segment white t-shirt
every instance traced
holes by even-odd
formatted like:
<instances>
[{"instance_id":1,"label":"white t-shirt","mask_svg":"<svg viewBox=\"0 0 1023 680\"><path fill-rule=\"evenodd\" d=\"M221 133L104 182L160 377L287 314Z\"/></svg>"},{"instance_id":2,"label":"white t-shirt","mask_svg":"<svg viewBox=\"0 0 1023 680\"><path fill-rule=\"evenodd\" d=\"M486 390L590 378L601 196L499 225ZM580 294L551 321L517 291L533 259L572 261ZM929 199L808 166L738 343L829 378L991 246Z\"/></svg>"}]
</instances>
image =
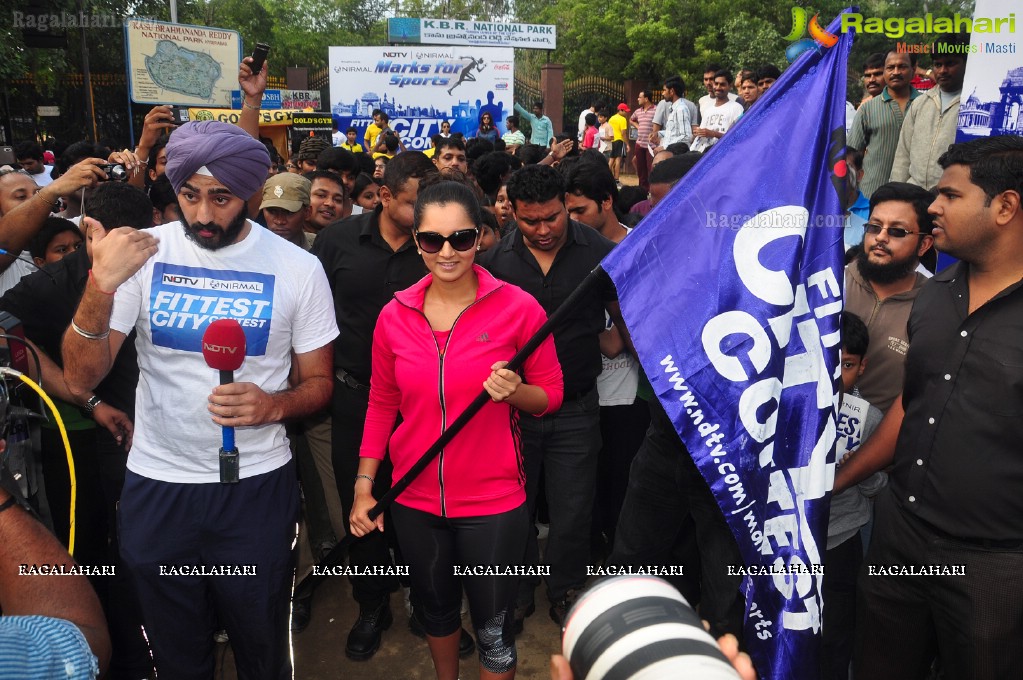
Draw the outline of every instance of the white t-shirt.
<instances>
[{"instance_id":1,"label":"white t-shirt","mask_svg":"<svg viewBox=\"0 0 1023 680\"><path fill-rule=\"evenodd\" d=\"M137 390L134 441L126 466L135 473L155 480L179 483L219 483L219 453L223 429L212 421L207 408L210 393L219 382L219 372L207 366L202 354L202 337L209 323L219 318L236 318L246 332L246 359L234 375L235 382L252 382L268 393L287 389L292 349L299 355L322 347L338 336L332 295L323 269L317 258L251 221L249 234L240 242L215 251L203 249L187 238L180 222L167 223L149 231L160 240L158 253L116 291L110 327L125 334L136 329L140 376ZM263 474L283 466L291 456L283 424L273 423L260 426L235 428L241 479Z\"/></svg>"},{"instance_id":2,"label":"white t-shirt","mask_svg":"<svg viewBox=\"0 0 1023 680\"><path fill-rule=\"evenodd\" d=\"M699 98L697 102L700 112L701 117L703 116L706 108L713 107L716 100L716 98L710 94L706 94ZM738 95L732 92L728 92L728 100L735 103L738 99Z\"/></svg>"},{"instance_id":3,"label":"white t-shirt","mask_svg":"<svg viewBox=\"0 0 1023 680\"><path fill-rule=\"evenodd\" d=\"M20 259L15 259L7 269L0 273L0 296L18 284L23 277L36 271L35 265ZM21 257L29 257L29 253L27 249L21 252Z\"/></svg>"},{"instance_id":4,"label":"white t-shirt","mask_svg":"<svg viewBox=\"0 0 1023 680\"><path fill-rule=\"evenodd\" d=\"M701 127L723 133L727 132L743 113L743 107L735 101L730 101L721 106L716 106L712 104L706 108L701 108ZM692 150L704 152L721 138L713 137L696 137L691 146Z\"/></svg>"},{"instance_id":5,"label":"white t-shirt","mask_svg":"<svg viewBox=\"0 0 1023 680\"><path fill-rule=\"evenodd\" d=\"M630 405L635 402L639 381L639 362L626 351L612 359L602 355L602 371L596 381L600 406L609 406ZM613 325L610 317L605 311L605 330L610 330ZM626 231L627 235L632 232L631 228L621 225Z\"/></svg>"},{"instance_id":6,"label":"white t-shirt","mask_svg":"<svg viewBox=\"0 0 1023 680\"><path fill-rule=\"evenodd\" d=\"M53 179L51 173L53 170L53 166L49 165L44 165L44 171L39 174L30 175L33 180L39 188L43 188L52 183Z\"/></svg>"},{"instance_id":7,"label":"white t-shirt","mask_svg":"<svg viewBox=\"0 0 1023 680\"><path fill-rule=\"evenodd\" d=\"M602 153L606 151L610 151L612 148L613 129L610 123L605 122L604 124L599 127L599 138L600 142L598 150ZM604 139L606 136L608 139Z\"/></svg>"},{"instance_id":8,"label":"white t-shirt","mask_svg":"<svg viewBox=\"0 0 1023 680\"><path fill-rule=\"evenodd\" d=\"M346 140L346 134L340 131L332 132L332 145L335 147L340 147Z\"/></svg>"},{"instance_id":9,"label":"white t-shirt","mask_svg":"<svg viewBox=\"0 0 1023 680\"><path fill-rule=\"evenodd\" d=\"M580 113L578 121L578 132L577 137L580 142L582 141L585 134L586 129L587 125L585 120L587 115L594 112L589 108L587 108Z\"/></svg>"}]
</instances>

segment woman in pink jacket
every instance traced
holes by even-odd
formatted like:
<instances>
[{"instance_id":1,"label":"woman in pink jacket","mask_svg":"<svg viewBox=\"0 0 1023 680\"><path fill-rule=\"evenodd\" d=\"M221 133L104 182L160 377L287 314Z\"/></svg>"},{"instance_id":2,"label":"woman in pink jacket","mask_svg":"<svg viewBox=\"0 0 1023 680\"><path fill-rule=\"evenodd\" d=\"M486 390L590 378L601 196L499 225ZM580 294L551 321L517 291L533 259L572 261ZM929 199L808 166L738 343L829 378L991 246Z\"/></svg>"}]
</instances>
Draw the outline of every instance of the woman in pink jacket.
<instances>
[{"instance_id":1,"label":"woman in pink jacket","mask_svg":"<svg viewBox=\"0 0 1023 680\"><path fill-rule=\"evenodd\" d=\"M367 513L375 503L371 487L381 460L389 453L397 480L484 388L492 398L396 501L390 512L423 614L422 620L439 680L457 679L461 590L465 587L477 636L481 678L513 678L517 659L511 623L517 584L514 567L522 562L529 527L517 421L520 411L528 417L558 410L563 398L563 378L551 337L523 364L524 378L503 366L545 321L545 313L532 295L499 280L474 263L482 226L481 207L471 190L458 182L442 181L421 191L416 204L414 237L430 274L412 287L398 293L380 314L374 334L371 391L350 522L353 535L360 536L383 527L383 515L371 522ZM403 422L393 428L399 412Z\"/></svg>"}]
</instances>

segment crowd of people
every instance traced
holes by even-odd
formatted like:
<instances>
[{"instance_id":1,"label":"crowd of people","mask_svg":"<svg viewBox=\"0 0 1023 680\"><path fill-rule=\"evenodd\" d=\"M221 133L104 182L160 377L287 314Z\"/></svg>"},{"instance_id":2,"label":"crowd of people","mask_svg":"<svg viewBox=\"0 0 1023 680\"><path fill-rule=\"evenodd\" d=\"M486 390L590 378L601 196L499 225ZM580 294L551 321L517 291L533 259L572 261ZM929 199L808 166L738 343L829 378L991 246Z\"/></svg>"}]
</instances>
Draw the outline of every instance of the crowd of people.
<instances>
[{"instance_id":1,"label":"crowd of people","mask_svg":"<svg viewBox=\"0 0 1023 680\"><path fill-rule=\"evenodd\" d=\"M113 151L91 142L72 143L51 160L35 141L16 145L17 165L0 169L0 309L19 318L68 433L77 465L76 560L86 566L117 565L117 577L91 579L105 610L113 651L91 647L112 678L208 678L213 673L215 633L232 642L239 677L290 677L289 633L309 624L313 593L293 599L295 526L301 517L314 561L324 560L345 533L352 533L347 571L359 613L343 645L348 658L371 660L393 622L392 594L402 589L408 626L428 643L439 680L457 679L459 658L478 652L480 678L515 677L516 638L536 609L535 589L545 583L550 617L561 626L596 565L674 567L667 576L719 636L742 638L744 609L738 547L708 487L641 371L609 277L600 277L518 372L504 367L545 321L694 166L723 159L705 155L782 75L773 65L734 74L711 63L696 103L680 76L665 77L659 98L640 91L635 106L594 104L580 113L577 127L557 134L541 102L508 116L503 136L488 112L468 139L441 124L427 153L408 150L382 110L365 129L303 139L288 159L259 135L257 114L267 76L239 66L243 105L237 125L207 121L174 126L168 106L151 109L136 148ZM1013 587L1021 556L1013 446L1023 390L1014 310L1023 273L1023 139L1004 137L952 145L967 56L954 50L935 55L927 72L895 49L863 64L864 102L850 106L841 390L845 408L857 409L862 447L841 451L828 531L821 675L826 678L949 678L1010 678L1023 589ZM41 436L44 511L67 546L70 484L59 433L49 418ZM490 400L380 517L368 512L482 390ZM245 331L244 363L224 385L203 357L222 350L203 334L210 321L234 318ZM967 578L868 576L868 566L965 564ZM234 479L217 450L223 427L235 431L240 456ZM935 247L960 261L935 275ZM749 663L728 637L729 656L748 678ZM620 183L631 156L639 186Z\"/></svg>"}]
</instances>

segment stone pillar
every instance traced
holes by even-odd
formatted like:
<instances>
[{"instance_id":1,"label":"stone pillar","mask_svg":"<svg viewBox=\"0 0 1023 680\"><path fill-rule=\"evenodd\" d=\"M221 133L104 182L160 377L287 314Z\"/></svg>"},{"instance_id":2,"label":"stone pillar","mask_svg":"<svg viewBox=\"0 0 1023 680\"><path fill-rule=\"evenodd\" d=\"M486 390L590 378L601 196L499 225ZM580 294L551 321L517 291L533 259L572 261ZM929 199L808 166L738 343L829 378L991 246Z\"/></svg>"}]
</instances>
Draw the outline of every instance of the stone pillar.
<instances>
[{"instance_id":1,"label":"stone pillar","mask_svg":"<svg viewBox=\"0 0 1023 680\"><path fill-rule=\"evenodd\" d=\"M287 89L298 90L309 90L308 77L308 68L304 67L288 67L286 71L286 79Z\"/></svg>"},{"instance_id":2,"label":"stone pillar","mask_svg":"<svg viewBox=\"0 0 1023 680\"><path fill-rule=\"evenodd\" d=\"M564 129L564 65L549 63L541 66L541 91L544 102L544 113L551 119L555 134L561 133ZM532 103L524 103L527 108L531 107Z\"/></svg>"}]
</instances>

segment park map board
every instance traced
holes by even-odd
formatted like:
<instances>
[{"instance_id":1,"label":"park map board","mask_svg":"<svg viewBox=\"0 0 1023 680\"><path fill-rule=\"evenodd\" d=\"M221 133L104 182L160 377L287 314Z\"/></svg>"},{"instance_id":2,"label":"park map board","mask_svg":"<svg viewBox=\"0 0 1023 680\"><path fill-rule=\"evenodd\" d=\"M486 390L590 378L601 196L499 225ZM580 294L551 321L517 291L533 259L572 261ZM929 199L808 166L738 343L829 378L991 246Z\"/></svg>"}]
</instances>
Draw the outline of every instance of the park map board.
<instances>
[{"instance_id":1,"label":"park map board","mask_svg":"<svg viewBox=\"0 0 1023 680\"><path fill-rule=\"evenodd\" d=\"M231 91L237 87L236 72L242 53L239 32L222 29L161 22L139 19L129 19L125 25L127 52L127 73L132 101L142 104L168 104L184 106L231 106Z\"/></svg>"}]
</instances>

